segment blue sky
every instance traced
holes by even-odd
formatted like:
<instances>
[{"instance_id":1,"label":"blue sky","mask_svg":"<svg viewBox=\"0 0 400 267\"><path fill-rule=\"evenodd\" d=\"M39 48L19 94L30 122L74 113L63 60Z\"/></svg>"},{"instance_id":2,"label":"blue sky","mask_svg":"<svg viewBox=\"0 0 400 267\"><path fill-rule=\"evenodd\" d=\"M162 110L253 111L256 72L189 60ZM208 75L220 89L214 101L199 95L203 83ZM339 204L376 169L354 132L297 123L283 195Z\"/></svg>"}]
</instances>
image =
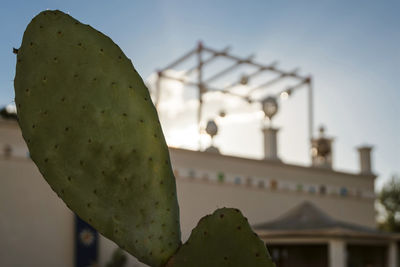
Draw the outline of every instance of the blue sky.
<instances>
[{"instance_id":1,"label":"blue sky","mask_svg":"<svg viewBox=\"0 0 400 267\"><path fill-rule=\"evenodd\" d=\"M48 1L15 1L2 3L0 22L1 27L0 58L0 107L13 101L13 80L15 69L15 57L12 53L12 47L19 47L25 27L37 13L48 8L68 12L77 19L98 29L113 39L124 51L144 78L149 77L154 70L164 66L194 46L199 39L210 46L221 49L228 45L232 45L234 54L245 56L254 53L259 61L267 63L278 60L282 69L301 68L301 74L312 74L315 82L315 116L316 126L322 123L327 127L329 134L335 137L334 156L335 168L355 172L358 168L357 154L353 148L361 144L375 144L373 155L374 170L380 175L378 186L394 172L400 172L400 104L400 86L398 80L400 74L400 1L243 1L229 0L180 1L176 0L154 1ZM305 164L309 162L307 154L306 123L303 112L305 106L304 95L300 94L285 104L275 123L281 127L280 145L282 158L290 162ZM260 142L232 149L233 135L215 140L226 153L253 155L258 156L260 152ZM293 132L305 133L293 136Z\"/></svg>"}]
</instances>

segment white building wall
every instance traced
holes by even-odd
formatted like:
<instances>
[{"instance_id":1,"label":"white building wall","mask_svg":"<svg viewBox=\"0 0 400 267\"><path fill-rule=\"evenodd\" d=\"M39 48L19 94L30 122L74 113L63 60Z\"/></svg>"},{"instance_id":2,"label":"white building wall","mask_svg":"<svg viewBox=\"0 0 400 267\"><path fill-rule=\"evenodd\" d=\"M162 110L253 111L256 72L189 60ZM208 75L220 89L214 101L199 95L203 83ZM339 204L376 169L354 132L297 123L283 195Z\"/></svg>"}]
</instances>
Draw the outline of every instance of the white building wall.
<instances>
[{"instance_id":1,"label":"white building wall","mask_svg":"<svg viewBox=\"0 0 400 267\"><path fill-rule=\"evenodd\" d=\"M170 149L171 158L177 178L178 197L180 205L183 238L186 239L201 217L221 207L237 207L247 216L251 224L265 222L276 218L304 200L310 200L334 218L367 226L375 227L375 217L373 191L374 177L366 175L356 175L263 161L244 159L177 149ZM10 159L0 155L0 266L73 266L73 215L52 190L41 176L33 162L27 156L27 149L16 123L0 121L0 150L7 144L12 144L13 155ZM111 241L100 238L100 266L104 266L110 258L115 246ZM344 186L350 189L348 195L342 197L337 190ZM318 194L319 185L327 185L327 194ZM219 172L224 174L224 183L218 182ZM130 257L130 266L140 266L134 259ZM276 190L271 188L272 179L278 182ZM318 190L312 194L307 190L312 185ZM295 188L299 183L305 186L301 192ZM235 180L239 175L242 179L240 184L235 184ZM264 187L257 186L260 181L264 181ZM251 184L246 185L248 177ZM208 180L203 179L207 176Z\"/></svg>"},{"instance_id":2,"label":"white building wall","mask_svg":"<svg viewBox=\"0 0 400 267\"><path fill-rule=\"evenodd\" d=\"M61 200L56 195L41 176L33 162L26 158L14 158L6 160L0 158L0 266L50 266L69 267L73 266L73 218L72 214Z\"/></svg>"},{"instance_id":3,"label":"white building wall","mask_svg":"<svg viewBox=\"0 0 400 267\"><path fill-rule=\"evenodd\" d=\"M178 197L181 214L182 230L184 237L188 237L192 229L197 223L201 217L207 214L212 213L215 209L223 207L235 207L240 209L249 220L249 224L263 223L275 219L303 201L307 200L317 205L334 218L345 221L373 227L375 226L374 218L375 214L373 207L373 202L369 200L347 199L340 197L323 197L315 195L301 194L295 194L288 192L273 192L229 185L198 183L185 180L181 180L177 182L178 192Z\"/></svg>"},{"instance_id":4,"label":"white building wall","mask_svg":"<svg viewBox=\"0 0 400 267\"><path fill-rule=\"evenodd\" d=\"M275 219L304 201L310 201L334 218L344 221L372 227L376 227L374 203L374 177L334 172L330 170L291 166L279 163L228 157L210 153L199 153L185 150L171 149L171 158L177 179L178 195L181 210L182 232L186 238L201 217L212 212L218 207L237 207L248 217L250 224L262 223ZM321 194L318 190L321 185L326 186L326 194ZM341 195L339 190L344 187L348 190L347 195ZM277 183L276 189L272 189L270 184L274 179ZM300 183L305 187L300 191L295 187ZM311 186L317 190L311 193L306 189ZM217 175L224 175L224 181L220 182ZM241 178L240 184L236 184L235 178ZM260 181L264 182L262 187L258 186Z\"/></svg>"},{"instance_id":5,"label":"white building wall","mask_svg":"<svg viewBox=\"0 0 400 267\"><path fill-rule=\"evenodd\" d=\"M5 159L0 156L0 267L19 267L23 266L40 267L54 266L61 267L69 267L74 266L74 218L73 214L45 181L32 161L27 158L19 158ZM105 266L110 259L116 245L111 241L101 236L99 242L99 260L100 266ZM145 266L132 257L129 257L129 266Z\"/></svg>"}]
</instances>

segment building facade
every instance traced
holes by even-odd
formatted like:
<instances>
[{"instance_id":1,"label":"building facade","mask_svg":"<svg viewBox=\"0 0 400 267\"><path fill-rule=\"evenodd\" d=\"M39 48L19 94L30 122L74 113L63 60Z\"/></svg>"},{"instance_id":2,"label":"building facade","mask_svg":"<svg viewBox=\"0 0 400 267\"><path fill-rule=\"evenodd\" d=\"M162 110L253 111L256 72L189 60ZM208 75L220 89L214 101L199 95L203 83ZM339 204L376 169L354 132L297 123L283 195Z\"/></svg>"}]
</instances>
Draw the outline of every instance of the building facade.
<instances>
[{"instance_id":1,"label":"building facade","mask_svg":"<svg viewBox=\"0 0 400 267\"><path fill-rule=\"evenodd\" d=\"M359 267L397 267L397 236L384 234L376 231L374 181L376 176L372 173L368 149L360 149L362 170L356 174L335 171L325 164L310 166L300 166L287 164L278 159L276 151L269 152L271 158L259 159L251 159L222 155L216 150L203 152L174 148L170 148L171 161L176 178L180 208L183 240L187 239L200 218L221 207L235 207L240 209L258 234L266 243L278 266ZM30 158L16 121L0 119L0 237L0 266L74 266L74 216L46 183ZM99 265L104 267L116 245L100 236L99 247ZM299 222L282 228L271 227L271 225L283 225L289 220ZM266 151L276 139L268 136L266 143ZM129 266L142 266L131 257ZM364 258L369 255L376 255L371 258ZM312 257L315 261L306 261Z\"/></svg>"}]
</instances>

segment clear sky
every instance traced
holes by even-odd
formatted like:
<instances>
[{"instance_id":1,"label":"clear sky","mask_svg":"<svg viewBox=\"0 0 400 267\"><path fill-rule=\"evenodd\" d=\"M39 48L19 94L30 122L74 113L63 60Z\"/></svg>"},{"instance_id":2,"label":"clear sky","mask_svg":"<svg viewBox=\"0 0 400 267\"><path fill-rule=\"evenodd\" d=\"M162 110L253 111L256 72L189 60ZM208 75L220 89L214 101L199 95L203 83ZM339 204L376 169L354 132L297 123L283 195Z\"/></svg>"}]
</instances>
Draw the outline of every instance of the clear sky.
<instances>
[{"instance_id":1,"label":"clear sky","mask_svg":"<svg viewBox=\"0 0 400 267\"><path fill-rule=\"evenodd\" d=\"M354 172L358 170L358 159L354 148L361 144L371 144L375 146L373 154L373 168L379 174L378 185L395 173L400 172L400 83L400 1L329 1L319 0L297 1L247 1L225 0L182 1L175 0L153 1L149 0L135 1L66 1L52 0L22 1L16 0L1 3L0 30L0 107L13 101L13 79L15 71L15 57L12 53L12 47L19 47L25 27L38 12L47 9L59 9L70 14L79 20L96 28L112 38L132 61L139 72L146 80L156 69L162 67L193 47L199 39L219 50L231 44L234 54L244 56L255 53L258 61L267 63L278 60L282 69L301 68L301 74L312 74L315 82L315 125L324 124L329 134L335 137L334 152L334 165L336 169ZM284 103L275 123L281 128L279 141L281 157L288 162L304 164L309 163L305 106L305 93L300 92ZM256 116L253 122L242 120L242 126L237 119L233 123L221 121L221 133L215 140L223 153L260 157L262 152L261 136ZM172 138L183 126L174 127L169 122L167 135Z\"/></svg>"}]
</instances>

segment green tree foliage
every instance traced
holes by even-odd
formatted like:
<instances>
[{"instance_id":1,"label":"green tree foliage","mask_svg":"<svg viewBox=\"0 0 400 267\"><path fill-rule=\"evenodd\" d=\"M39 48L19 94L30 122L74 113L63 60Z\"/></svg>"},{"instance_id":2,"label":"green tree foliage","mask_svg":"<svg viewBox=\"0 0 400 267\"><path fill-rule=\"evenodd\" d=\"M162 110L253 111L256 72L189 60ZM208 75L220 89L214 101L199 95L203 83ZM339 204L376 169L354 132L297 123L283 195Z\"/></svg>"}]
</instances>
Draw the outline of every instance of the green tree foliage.
<instances>
[{"instance_id":1,"label":"green tree foliage","mask_svg":"<svg viewBox=\"0 0 400 267\"><path fill-rule=\"evenodd\" d=\"M400 232L400 175L393 175L392 179L386 184L384 186L382 190L379 195L379 203L383 209L382 212L383 221L379 222L379 227L383 230L391 232Z\"/></svg>"}]
</instances>

